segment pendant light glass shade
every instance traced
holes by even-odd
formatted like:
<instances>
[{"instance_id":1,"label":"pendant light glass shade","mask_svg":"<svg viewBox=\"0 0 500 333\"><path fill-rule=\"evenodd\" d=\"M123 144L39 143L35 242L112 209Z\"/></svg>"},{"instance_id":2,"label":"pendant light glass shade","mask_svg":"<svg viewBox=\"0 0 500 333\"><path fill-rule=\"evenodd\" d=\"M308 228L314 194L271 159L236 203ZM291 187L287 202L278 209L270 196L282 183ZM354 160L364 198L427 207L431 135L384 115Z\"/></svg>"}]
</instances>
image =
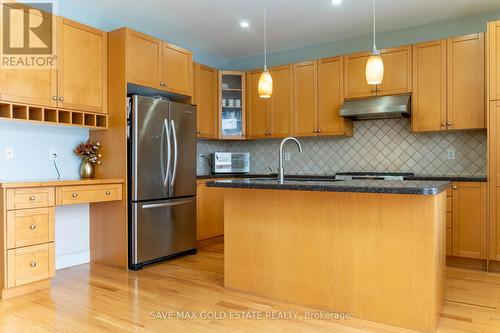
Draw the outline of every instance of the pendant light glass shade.
<instances>
[{"instance_id":1,"label":"pendant light glass shade","mask_svg":"<svg viewBox=\"0 0 500 333\"><path fill-rule=\"evenodd\" d=\"M264 12L264 68L259 78L258 85L258 91L259 97L264 99L271 98L273 90L273 81L270 73L267 68L267 8Z\"/></svg>"},{"instance_id":2,"label":"pendant light glass shade","mask_svg":"<svg viewBox=\"0 0 500 333\"><path fill-rule=\"evenodd\" d=\"M377 85L382 83L383 79L384 71L384 67L382 59L380 53L376 47L376 27L375 22L376 24L375 5L375 0L372 1L373 7L373 50L372 54L368 59L365 72L367 83L371 85Z\"/></svg>"},{"instance_id":3,"label":"pendant light glass shade","mask_svg":"<svg viewBox=\"0 0 500 333\"><path fill-rule=\"evenodd\" d=\"M262 98L269 98L272 96L273 88L273 81L271 75L266 67L263 72L261 74L258 83L258 89L259 97Z\"/></svg>"},{"instance_id":4,"label":"pendant light glass shade","mask_svg":"<svg viewBox=\"0 0 500 333\"><path fill-rule=\"evenodd\" d=\"M373 85L381 84L383 79L384 71L384 65L380 53L373 53L368 59L366 67L366 79L368 84Z\"/></svg>"}]
</instances>

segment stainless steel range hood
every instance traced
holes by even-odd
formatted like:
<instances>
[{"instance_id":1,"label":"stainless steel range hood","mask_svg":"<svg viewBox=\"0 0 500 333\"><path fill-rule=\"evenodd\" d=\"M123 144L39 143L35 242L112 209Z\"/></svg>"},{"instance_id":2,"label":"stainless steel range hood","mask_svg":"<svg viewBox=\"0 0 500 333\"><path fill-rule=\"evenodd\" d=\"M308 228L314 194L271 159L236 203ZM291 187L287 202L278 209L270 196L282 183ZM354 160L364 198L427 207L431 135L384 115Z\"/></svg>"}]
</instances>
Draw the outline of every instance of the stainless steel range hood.
<instances>
[{"instance_id":1,"label":"stainless steel range hood","mask_svg":"<svg viewBox=\"0 0 500 333\"><path fill-rule=\"evenodd\" d=\"M384 96L371 97L362 99L350 100L345 101L341 107L340 111L340 115L346 117L359 120L392 118L403 117L409 117L411 113L411 94L404 94L400 95Z\"/></svg>"}]
</instances>

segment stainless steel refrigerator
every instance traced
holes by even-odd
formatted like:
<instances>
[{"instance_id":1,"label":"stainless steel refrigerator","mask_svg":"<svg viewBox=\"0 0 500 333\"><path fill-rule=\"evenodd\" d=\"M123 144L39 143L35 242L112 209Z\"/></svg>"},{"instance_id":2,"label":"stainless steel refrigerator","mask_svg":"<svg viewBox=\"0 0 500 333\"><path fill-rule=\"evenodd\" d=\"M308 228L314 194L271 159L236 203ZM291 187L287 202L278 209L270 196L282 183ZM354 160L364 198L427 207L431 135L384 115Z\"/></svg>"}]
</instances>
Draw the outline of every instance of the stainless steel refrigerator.
<instances>
[{"instance_id":1,"label":"stainless steel refrigerator","mask_svg":"<svg viewBox=\"0 0 500 333\"><path fill-rule=\"evenodd\" d=\"M196 253L195 247L196 239L196 106L171 102L163 99L132 95L129 122L129 267L134 270L138 270L144 265L180 255Z\"/></svg>"}]
</instances>

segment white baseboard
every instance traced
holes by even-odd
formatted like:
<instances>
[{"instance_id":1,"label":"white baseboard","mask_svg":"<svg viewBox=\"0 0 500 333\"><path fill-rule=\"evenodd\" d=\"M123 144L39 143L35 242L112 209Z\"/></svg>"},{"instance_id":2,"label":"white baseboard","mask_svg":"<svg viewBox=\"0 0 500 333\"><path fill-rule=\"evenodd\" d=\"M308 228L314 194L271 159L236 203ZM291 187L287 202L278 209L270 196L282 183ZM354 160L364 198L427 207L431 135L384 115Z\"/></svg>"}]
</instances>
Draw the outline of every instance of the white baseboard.
<instances>
[{"instance_id":1,"label":"white baseboard","mask_svg":"<svg viewBox=\"0 0 500 333\"><path fill-rule=\"evenodd\" d=\"M65 255L58 256L56 257L56 261L55 263L56 269L60 269L78 265L88 263L90 262L90 250L89 250L81 252L73 253Z\"/></svg>"}]
</instances>

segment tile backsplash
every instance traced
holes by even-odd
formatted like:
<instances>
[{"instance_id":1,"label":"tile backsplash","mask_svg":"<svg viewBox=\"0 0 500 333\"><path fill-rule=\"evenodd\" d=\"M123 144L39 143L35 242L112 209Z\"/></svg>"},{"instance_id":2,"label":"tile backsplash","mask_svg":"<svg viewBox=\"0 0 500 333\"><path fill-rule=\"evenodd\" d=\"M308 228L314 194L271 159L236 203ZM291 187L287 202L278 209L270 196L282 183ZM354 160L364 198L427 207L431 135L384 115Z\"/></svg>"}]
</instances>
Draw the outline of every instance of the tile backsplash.
<instances>
[{"instance_id":1,"label":"tile backsplash","mask_svg":"<svg viewBox=\"0 0 500 333\"><path fill-rule=\"evenodd\" d=\"M303 153L298 152L296 145L288 142L283 151L291 153L291 161L285 161L285 172L289 174L331 174L341 171L369 171L410 172L427 175L486 175L487 142L485 131L420 133L416 134L410 131L410 120L405 118L378 120L354 121L354 135L350 137L332 137L298 138L302 145ZM199 140L198 145L198 154L209 154L215 151L251 152L251 173L264 174L269 173L268 166L276 171L278 163L278 150L280 139L236 141ZM209 162L198 159L197 174L210 174ZM447 159L449 148L455 149L455 160Z\"/></svg>"}]
</instances>

